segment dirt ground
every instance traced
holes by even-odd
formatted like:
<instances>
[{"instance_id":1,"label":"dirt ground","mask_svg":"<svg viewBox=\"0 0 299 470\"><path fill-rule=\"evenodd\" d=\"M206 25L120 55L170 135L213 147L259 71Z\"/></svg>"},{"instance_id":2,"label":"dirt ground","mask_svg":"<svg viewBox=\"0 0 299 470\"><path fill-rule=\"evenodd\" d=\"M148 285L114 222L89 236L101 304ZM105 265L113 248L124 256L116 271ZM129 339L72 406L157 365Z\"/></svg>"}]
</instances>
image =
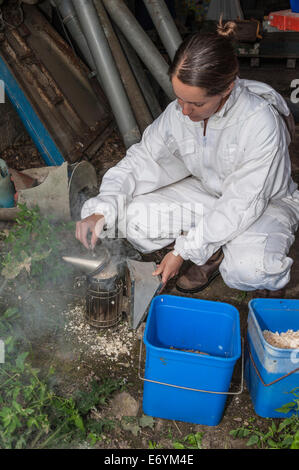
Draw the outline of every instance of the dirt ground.
<instances>
[{"instance_id":1,"label":"dirt ground","mask_svg":"<svg viewBox=\"0 0 299 470\"><path fill-rule=\"evenodd\" d=\"M25 311L30 311L34 302L43 306L43 313L40 320L46 328L39 334L39 324L35 318L33 324L27 324L29 336L34 339L31 359L37 366L46 368L54 364L56 372L56 383L63 394L70 394L78 388L87 386L92 378L110 377L123 379L125 390L133 404L133 410L123 411L132 415L135 425L142 416L143 381L138 378L140 337L142 339L142 329L130 333L130 329L126 327L126 317L118 328L104 333L107 344L118 340L121 335L124 343L118 347L127 347L125 353L109 356L107 351L97 353L82 342L82 328L89 328L89 341L99 334L84 322L82 303L84 299L84 290L75 287L71 279L69 285L54 293L49 291L29 293L19 292L19 303ZM203 433L201 447L207 449L246 449L246 440L235 439L228 433L238 427L245 426L255 417L255 424L262 429L268 427L268 421L256 415L248 392L245 385L242 394L228 397L222 420L218 426L207 426L155 418L148 426L124 426L123 416L116 414L114 400L101 411L101 417L114 415L117 424L113 431L109 431L96 446L105 449L147 449L151 446L166 449L173 449L175 442L183 442L187 435L199 432ZM228 288L219 275L214 282L202 292L192 297L227 302L235 306L240 314L242 337L246 333L248 306L252 294ZM250 68L245 62L241 70L241 77L254 78L271 84L286 96L291 94L290 84L293 78L299 78L299 69L291 70L285 68L285 64L266 64L257 69ZM96 168L99 178L124 155L124 147L117 131L114 131L106 141L96 158L92 162ZM21 142L3 153L2 158L14 168L21 169L44 165L33 145L28 140L26 144ZM299 298L299 259L297 255L299 248L298 236L289 254L294 260L291 275L291 281L287 287L286 298ZM296 141L290 147L294 180L299 183L299 124L296 128ZM241 378L241 360L238 360L233 377L231 390L239 391ZM183 294L175 290L175 280L171 280L163 293L179 296ZM145 260L159 262L164 254L163 250L143 258ZM89 447L88 443L82 443L80 447ZM10 291L9 295L17 295Z\"/></svg>"}]
</instances>

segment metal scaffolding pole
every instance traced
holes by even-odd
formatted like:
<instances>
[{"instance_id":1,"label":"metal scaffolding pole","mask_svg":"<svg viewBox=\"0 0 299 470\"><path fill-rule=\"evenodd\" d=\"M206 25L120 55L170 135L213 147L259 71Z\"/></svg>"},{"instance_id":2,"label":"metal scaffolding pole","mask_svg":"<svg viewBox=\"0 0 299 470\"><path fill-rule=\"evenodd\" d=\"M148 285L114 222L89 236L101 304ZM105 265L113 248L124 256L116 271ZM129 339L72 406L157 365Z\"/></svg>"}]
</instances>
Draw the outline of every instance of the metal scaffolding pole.
<instances>
[{"instance_id":1,"label":"metal scaffolding pole","mask_svg":"<svg viewBox=\"0 0 299 470\"><path fill-rule=\"evenodd\" d=\"M168 74L168 65L148 36L137 21L131 12L122 0L103 0L104 5L110 16L117 25L152 74L170 99L174 99L174 96L170 80Z\"/></svg>"},{"instance_id":2,"label":"metal scaffolding pole","mask_svg":"<svg viewBox=\"0 0 299 470\"><path fill-rule=\"evenodd\" d=\"M84 35L83 34L71 0L52 0L53 5L57 8L61 17L63 23L66 27L79 49L86 62L91 70L96 73L96 67L89 48Z\"/></svg>"},{"instance_id":3,"label":"metal scaffolding pole","mask_svg":"<svg viewBox=\"0 0 299 470\"><path fill-rule=\"evenodd\" d=\"M166 5L164 0L143 0L146 7L157 30L163 44L171 60L173 60L175 54L178 48L182 41L182 39L173 19Z\"/></svg>"},{"instance_id":4,"label":"metal scaffolding pole","mask_svg":"<svg viewBox=\"0 0 299 470\"><path fill-rule=\"evenodd\" d=\"M103 29L101 25L94 5L92 0L72 0L74 8L77 14L81 27L86 39L98 73L101 78L102 85L105 93L110 103L112 110L121 133L126 147L129 147L140 140L140 133L127 96L120 78L119 74Z\"/></svg>"},{"instance_id":5,"label":"metal scaffolding pole","mask_svg":"<svg viewBox=\"0 0 299 470\"><path fill-rule=\"evenodd\" d=\"M161 114L162 110L159 102L155 94L151 84L148 78L141 62L135 51L128 42L123 35L117 26L115 26L117 35L119 39L125 53L128 61L132 69L136 79L142 91L144 97L150 110L152 115L155 119Z\"/></svg>"},{"instance_id":6,"label":"metal scaffolding pole","mask_svg":"<svg viewBox=\"0 0 299 470\"><path fill-rule=\"evenodd\" d=\"M143 132L148 125L150 125L153 120L139 87L138 83L136 81L133 73L128 63L118 39L113 29L112 25L101 0L94 0L94 3L106 36L108 42L113 55L125 88L141 132Z\"/></svg>"}]
</instances>

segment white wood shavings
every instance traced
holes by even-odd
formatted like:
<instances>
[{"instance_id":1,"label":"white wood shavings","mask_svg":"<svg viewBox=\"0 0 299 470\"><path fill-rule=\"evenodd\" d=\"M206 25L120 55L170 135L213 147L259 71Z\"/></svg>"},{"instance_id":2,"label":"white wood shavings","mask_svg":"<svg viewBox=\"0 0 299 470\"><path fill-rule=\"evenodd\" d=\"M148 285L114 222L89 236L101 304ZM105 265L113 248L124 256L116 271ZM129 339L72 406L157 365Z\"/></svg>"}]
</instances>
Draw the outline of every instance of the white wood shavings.
<instances>
[{"instance_id":1,"label":"white wood shavings","mask_svg":"<svg viewBox=\"0 0 299 470\"><path fill-rule=\"evenodd\" d=\"M285 332L278 333L276 330L276 332L272 332L268 330L264 330L263 333L264 339L271 345L278 348L287 349L294 349L299 348L299 330L295 331L294 331L290 329Z\"/></svg>"},{"instance_id":2,"label":"white wood shavings","mask_svg":"<svg viewBox=\"0 0 299 470\"><path fill-rule=\"evenodd\" d=\"M89 325L84 318L85 306L81 305L75 306L70 306L69 310L63 312L66 322L64 327L65 337L67 341L71 341L77 343L78 353L83 352L94 359L99 361L106 358L114 362L118 361L119 357L130 356L136 337L135 332L131 330L127 322L121 323L116 328L97 329Z\"/></svg>"}]
</instances>

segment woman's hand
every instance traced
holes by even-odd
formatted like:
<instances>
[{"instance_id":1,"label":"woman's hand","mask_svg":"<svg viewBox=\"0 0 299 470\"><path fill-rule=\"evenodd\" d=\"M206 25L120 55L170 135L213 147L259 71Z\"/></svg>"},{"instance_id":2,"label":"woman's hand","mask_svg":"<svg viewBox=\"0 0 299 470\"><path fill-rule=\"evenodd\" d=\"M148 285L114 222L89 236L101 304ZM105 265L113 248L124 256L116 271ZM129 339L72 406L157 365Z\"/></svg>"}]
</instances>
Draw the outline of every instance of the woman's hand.
<instances>
[{"instance_id":1,"label":"woman's hand","mask_svg":"<svg viewBox=\"0 0 299 470\"><path fill-rule=\"evenodd\" d=\"M163 259L160 264L157 268L152 274L155 276L160 274L162 275L162 279L163 287L160 291L164 288L169 279L173 278L174 276L178 274L181 266L184 260L181 256L175 256L172 252L168 252Z\"/></svg>"},{"instance_id":2,"label":"woman's hand","mask_svg":"<svg viewBox=\"0 0 299 470\"><path fill-rule=\"evenodd\" d=\"M87 249L94 248L96 244L98 238L104 226L105 222L104 216L99 214L93 214L76 223L76 237ZM90 247L88 243L87 237L89 231L91 232L91 236Z\"/></svg>"}]
</instances>

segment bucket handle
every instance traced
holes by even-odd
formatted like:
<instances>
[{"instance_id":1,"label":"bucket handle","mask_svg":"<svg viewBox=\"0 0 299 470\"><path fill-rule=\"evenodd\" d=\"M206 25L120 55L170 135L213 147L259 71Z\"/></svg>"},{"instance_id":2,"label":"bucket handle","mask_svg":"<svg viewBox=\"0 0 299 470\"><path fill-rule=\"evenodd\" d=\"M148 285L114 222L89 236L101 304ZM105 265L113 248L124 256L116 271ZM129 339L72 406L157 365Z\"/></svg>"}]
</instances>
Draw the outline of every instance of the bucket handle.
<instances>
[{"instance_id":1,"label":"bucket handle","mask_svg":"<svg viewBox=\"0 0 299 470\"><path fill-rule=\"evenodd\" d=\"M242 394L244 386L244 346L243 337L242 340L242 356L241 375L241 379L240 390L236 392L225 392L211 391L192 388L161 382L144 378L141 374L141 366L143 343L142 339L141 338L140 345L139 360L138 373L139 379L145 381L152 383L156 383L156 384L168 386L170 387L182 389L190 391L194 391L198 392L214 394L229 395L238 395Z\"/></svg>"},{"instance_id":2,"label":"bucket handle","mask_svg":"<svg viewBox=\"0 0 299 470\"><path fill-rule=\"evenodd\" d=\"M250 359L252 363L256 373L261 382L263 386L267 387L272 385L278 382L296 372L299 371L299 367L280 377L269 383L265 383L256 365L251 352L247 340L246 342L246 347L249 354Z\"/></svg>"}]
</instances>

